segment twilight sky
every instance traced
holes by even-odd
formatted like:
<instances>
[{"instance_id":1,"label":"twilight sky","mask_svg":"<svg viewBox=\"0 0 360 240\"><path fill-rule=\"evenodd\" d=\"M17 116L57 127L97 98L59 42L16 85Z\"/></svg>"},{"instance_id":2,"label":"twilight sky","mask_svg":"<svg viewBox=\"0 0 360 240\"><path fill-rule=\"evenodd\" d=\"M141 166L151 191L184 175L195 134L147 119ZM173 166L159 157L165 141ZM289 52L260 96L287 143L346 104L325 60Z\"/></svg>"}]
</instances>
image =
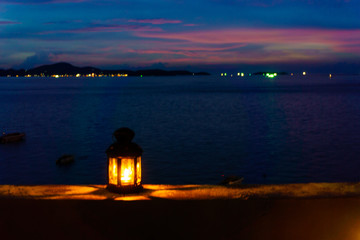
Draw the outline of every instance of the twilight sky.
<instances>
[{"instance_id":1,"label":"twilight sky","mask_svg":"<svg viewBox=\"0 0 360 240\"><path fill-rule=\"evenodd\" d=\"M245 71L302 71L342 73L360 73L360 0L151 0L0 0L0 68L30 68L35 66L63 61L79 66L93 66L106 69L125 68L132 69L149 67L154 68L200 70L215 72L224 70Z\"/></svg>"}]
</instances>

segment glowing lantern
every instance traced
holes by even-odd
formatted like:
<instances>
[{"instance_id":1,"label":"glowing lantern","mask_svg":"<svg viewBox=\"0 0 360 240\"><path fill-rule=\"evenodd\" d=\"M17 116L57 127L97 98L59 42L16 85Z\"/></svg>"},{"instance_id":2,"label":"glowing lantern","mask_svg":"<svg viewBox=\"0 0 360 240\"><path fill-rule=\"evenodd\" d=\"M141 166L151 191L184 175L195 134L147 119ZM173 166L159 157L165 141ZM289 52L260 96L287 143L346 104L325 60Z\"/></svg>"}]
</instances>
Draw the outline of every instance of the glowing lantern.
<instances>
[{"instance_id":1,"label":"glowing lantern","mask_svg":"<svg viewBox=\"0 0 360 240\"><path fill-rule=\"evenodd\" d=\"M123 193L140 191L142 189L141 180L141 156L143 151L140 146L135 143L131 142L135 134L131 129L127 128L121 128L112 133L116 140L106 151L108 158L108 187L107 187L110 191Z\"/></svg>"}]
</instances>

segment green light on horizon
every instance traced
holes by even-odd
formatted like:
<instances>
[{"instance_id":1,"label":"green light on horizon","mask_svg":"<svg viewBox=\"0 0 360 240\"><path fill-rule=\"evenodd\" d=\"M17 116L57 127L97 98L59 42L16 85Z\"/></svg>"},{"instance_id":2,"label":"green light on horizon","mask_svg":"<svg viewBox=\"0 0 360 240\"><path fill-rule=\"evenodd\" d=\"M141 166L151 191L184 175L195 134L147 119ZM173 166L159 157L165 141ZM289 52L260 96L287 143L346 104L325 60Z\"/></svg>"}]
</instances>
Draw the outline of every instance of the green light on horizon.
<instances>
[{"instance_id":1,"label":"green light on horizon","mask_svg":"<svg viewBox=\"0 0 360 240\"><path fill-rule=\"evenodd\" d=\"M273 78L277 76L277 73L266 73L266 77L271 78Z\"/></svg>"}]
</instances>

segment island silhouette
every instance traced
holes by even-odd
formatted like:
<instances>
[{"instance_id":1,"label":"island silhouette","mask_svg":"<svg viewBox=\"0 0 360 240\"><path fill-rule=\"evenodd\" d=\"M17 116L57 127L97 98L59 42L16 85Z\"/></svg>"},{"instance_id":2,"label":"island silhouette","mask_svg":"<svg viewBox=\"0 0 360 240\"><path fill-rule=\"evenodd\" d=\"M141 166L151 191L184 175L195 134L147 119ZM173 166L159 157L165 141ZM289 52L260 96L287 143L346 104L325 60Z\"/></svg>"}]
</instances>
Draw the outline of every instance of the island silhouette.
<instances>
[{"instance_id":1,"label":"island silhouette","mask_svg":"<svg viewBox=\"0 0 360 240\"><path fill-rule=\"evenodd\" d=\"M26 70L24 69L14 70L16 69L10 69L4 70L0 69L0 76L16 77L14 76L23 77L25 76L30 77L40 77L63 76L69 77L72 76L175 76L198 75L211 75L206 72L192 72L184 70L175 70L169 71L157 69L138 70L136 71L122 69L118 70L103 70L98 68L92 67L77 67L69 63L63 62L48 65L44 65Z\"/></svg>"}]
</instances>

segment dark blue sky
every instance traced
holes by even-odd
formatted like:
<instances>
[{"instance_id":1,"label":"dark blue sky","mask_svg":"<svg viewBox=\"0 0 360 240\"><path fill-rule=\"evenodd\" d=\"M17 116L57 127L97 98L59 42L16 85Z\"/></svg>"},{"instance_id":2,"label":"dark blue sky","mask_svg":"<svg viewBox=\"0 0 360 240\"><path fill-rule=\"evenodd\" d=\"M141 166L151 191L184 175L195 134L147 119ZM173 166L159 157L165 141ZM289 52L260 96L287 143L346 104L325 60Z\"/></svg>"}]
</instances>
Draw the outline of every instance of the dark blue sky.
<instances>
[{"instance_id":1,"label":"dark blue sky","mask_svg":"<svg viewBox=\"0 0 360 240\"><path fill-rule=\"evenodd\" d=\"M156 67L172 69L182 68L187 69L214 71L226 69L240 71L272 70L277 71L300 71L352 73L360 73L360 1L356 0L171 0L132 0L126 1L104 0L0 0L0 68L29 68L39 65L64 61L80 66L94 66L104 68L137 68Z\"/></svg>"}]
</instances>

